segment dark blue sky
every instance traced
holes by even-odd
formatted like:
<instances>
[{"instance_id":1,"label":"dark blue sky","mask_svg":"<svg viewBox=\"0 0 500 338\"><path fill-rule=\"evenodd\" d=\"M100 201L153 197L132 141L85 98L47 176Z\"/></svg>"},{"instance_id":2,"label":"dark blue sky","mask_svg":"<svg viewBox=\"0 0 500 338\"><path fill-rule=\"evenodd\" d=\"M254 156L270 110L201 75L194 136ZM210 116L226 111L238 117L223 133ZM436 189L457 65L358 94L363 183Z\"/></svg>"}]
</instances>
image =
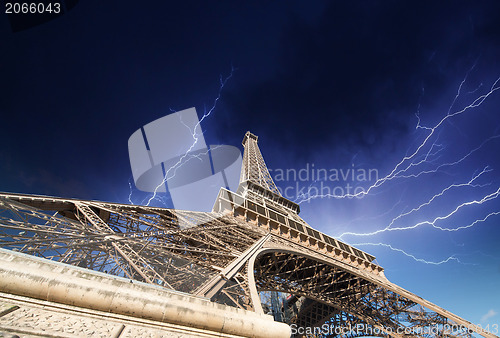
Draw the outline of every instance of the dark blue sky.
<instances>
[{"instance_id":1,"label":"dark blue sky","mask_svg":"<svg viewBox=\"0 0 500 338\"><path fill-rule=\"evenodd\" d=\"M219 78L235 69L213 114L202 123L207 143L238 145L247 129L260 136L260 146L270 169L301 169L314 164L316 168L377 170L380 177L387 175L404 156L412 153L430 132L417 128L417 113L423 126L433 127L449 112L458 111L486 92L500 75L500 1L319 1L312 4L295 1L237 3L226 1L141 4L129 1L81 2L61 17L29 29L13 32L5 15L0 20L1 49L0 56L1 87L0 112L0 191L42 194L127 203L131 174L127 146L129 136L142 126L175 110L196 107L199 114L212 105L219 88ZM448 214L461 204L486 197L500 187L500 137L500 92L494 92L481 106L445 121L414 160L414 164L428 156L426 163L410 168L409 175L427 170L437 172L389 181L362 199L316 198L301 204L303 218L319 230L338 237L346 232L371 232L386 228L396 216L418 207L449 186L466 183L488 166L488 170L469 186L452 187L430 205L397 220L393 227L407 227ZM485 322L498 323L500 308L500 253L498 244L500 216L493 215L483 222L459 231L442 231L425 224L412 230L388 231L365 237L346 235L341 238L353 244L371 243L359 247L376 255L391 280L479 324L483 315L493 310ZM500 203L494 198L482 204L471 204L437 225L450 228L465 226L500 209ZM387 245L428 261L439 262L451 257L458 258L439 265L427 264L390 249ZM314 182L310 179L298 183L304 186L345 186L345 182ZM281 189L297 185L295 181L277 181ZM144 196L134 190L131 199L139 204ZM482 147L455 165L445 165L459 160L483 143ZM367 189L374 181L351 182ZM453 102L462 81L467 77L458 100Z\"/></svg>"}]
</instances>

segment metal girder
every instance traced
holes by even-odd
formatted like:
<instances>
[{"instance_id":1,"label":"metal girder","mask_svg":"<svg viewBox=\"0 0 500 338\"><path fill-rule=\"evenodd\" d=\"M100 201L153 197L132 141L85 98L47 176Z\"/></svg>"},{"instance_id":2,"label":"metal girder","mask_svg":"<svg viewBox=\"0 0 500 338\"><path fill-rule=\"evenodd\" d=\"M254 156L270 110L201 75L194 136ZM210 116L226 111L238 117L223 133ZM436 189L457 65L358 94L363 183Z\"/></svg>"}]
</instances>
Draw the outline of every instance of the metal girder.
<instances>
[{"instance_id":1,"label":"metal girder","mask_svg":"<svg viewBox=\"0 0 500 338\"><path fill-rule=\"evenodd\" d=\"M262 230L248 231L247 225L229 216L222 217L206 213L170 211L166 209L128 206L106 203L66 200L50 198L9 195L0 196L0 246L55 260L122 276L183 291L192 291L223 269L262 236ZM40 210L29 204L46 207L53 206L58 210ZM108 220L100 218L105 212ZM183 229L181 225L192 224Z\"/></svg>"},{"instance_id":2,"label":"metal girder","mask_svg":"<svg viewBox=\"0 0 500 338\"><path fill-rule=\"evenodd\" d=\"M268 239L271 235L267 234L257 241L250 247L240 256L232 262L223 270L216 276L198 289L195 294L209 298L213 297L226 283L226 282L234 277L242 268L246 263L250 257L254 255L262 246Z\"/></svg>"},{"instance_id":3,"label":"metal girder","mask_svg":"<svg viewBox=\"0 0 500 338\"><path fill-rule=\"evenodd\" d=\"M258 137L249 132L246 132L243 142L245 149L241 171L240 182L250 181L263 187L276 194L281 195L272 178L266 165L257 143Z\"/></svg>"},{"instance_id":4,"label":"metal girder","mask_svg":"<svg viewBox=\"0 0 500 338\"><path fill-rule=\"evenodd\" d=\"M373 262L374 257L313 229L298 216L299 206L281 196L268 170L258 146L256 136L248 132L243 140L244 152L240 183L237 193L222 190L216 203L216 212L192 212L153 207L20 194L0 193L0 247L169 288L210 298L214 301L263 313L259 292L283 292L294 296L294 303L286 305L284 319L287 323L304 327L325 325L333 330L320 336L354 337L366 335L443 337L470 336L469 329L487 338L497 337L388 281L383 274L383 268ZM373 332L345 331L336 329L361 325ZM423 332L430 326L437 328L434 332Z\"/></svg>"},{"instance_id":5,"label":"metal girder","mask_svg":"<svg viewBox=\"0 0 500 338\"><path fill-rule=\"evenodd\" d=\"M379 277L362 275L355 269L346 270L341 267L333 260L329 261L315 254L309 249L303 248L299 251L290 250L290 245L283 244L258 251L255 261L255 265L248 268L255 271L256 289L263 291L276 291L305 297L314 303L321 303L358 318L367 334L351 332L351 335L368 335L375 330L382 334L396 337L407 335L409 331L415 336L430 334L424 330L432 328L434 332L429 335L464 336L470 336L470 329L486 337L494 337L494 335L481 331L473 325L422 299L410 293ZM295 314L290 322L312 325L318 325L318 314L304 309ZM296 269L289 266L282 271L283 262L296 265ZM320 324L330 321L326 317ZM340 276L333 281L330 276ZM313 269L300 268L305 266ZM330 270L329 274L324 272Z\"/></svg>"}]
</instances>

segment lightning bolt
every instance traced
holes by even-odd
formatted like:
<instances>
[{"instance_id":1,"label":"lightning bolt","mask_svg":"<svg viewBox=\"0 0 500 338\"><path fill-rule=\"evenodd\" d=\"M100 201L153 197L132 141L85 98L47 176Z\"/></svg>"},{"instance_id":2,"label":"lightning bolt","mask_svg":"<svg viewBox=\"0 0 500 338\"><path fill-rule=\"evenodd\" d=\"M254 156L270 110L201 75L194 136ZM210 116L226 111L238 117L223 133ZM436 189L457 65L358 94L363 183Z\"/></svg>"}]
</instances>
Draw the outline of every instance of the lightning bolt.
<instances>
[{"instance_id":1,"label":"lightning bolt","mask_svg":"<svg viewBox=\"0 0 500 338\"><path fill-rule=\"evenodd\" d=\"M361 198L369 194L373 195L375 190L390 181L397 179L403 180L414 179L424 175L442 172L447 168L452 168L464 162L488 143L499 138L500 134L498 128L493 135L484 140L480 144L457 159L448 160L443 163L439 160L445 152L446 146L438 142L444 124L448 123L459 130L453 123L454 119L459 116L467 113L480 106L491 96L500 89L500 76L496 79L485 93L474 98L460 109L454 109L464 89L464 86L471 71L476 67L475 63L464 77L460 84L445 116L430 127L423 124L419 114L420 104L415 115L417 120L415 130L424 134L420 140L411 146L414 150L407 152L384 177L377 179L373 184L357 193L339 195L331 194L321 194L311 195L309 190L297 197L296 202L300 204L318 198L335 198L339 199L356 197ZM492 182L483 184L477 182L493 171L488 165L484 169L473 175L472 178L462 183L455 183L448 185L422 203L408 211L402 212L391 220L387 226L370 232L345 232L340 235L340 239L347 236L369 237L388 232L401 231L407 231L424 226L429 226L438 231L449 232L455 232L470 228L482 223L495 216L500 215L500 211L493 211L486 214L483 218L479 218L467 224L450 227L441 224L463 210L495 200L500 194L500 187L485 192L477 198L472 198L457 204L452 209L437 216L417 223L395 226L409 216L419 212L435 204L438 199L442 199L459 189L482 189L492 185ZM402 254L420 263L435 265L445 264L453 261L462 264L470 264L462 262L454 255L440 261L430 261L420 258L401 249L385 243L372 243L364 242L351 245L358 246L376 246L383 247ZM483 87L482 83L467 94L474 94Z\"/></svg>"},{"instance_id":2,"label":"lightning bolt","mask_svg":"<svg viewBox=\"0 0 500 338\"><path fill-rule=\"evenodd\" d=\"M426 162L428 156L424 156L424 159L414 162L425 147L429 145L431 139L445 122L449 121L454 118L482 105L485 100L500 89L500 77L494 81L487 93L481 95L475 99L469 104L463 108L452 112L452 108L461 92L463 84L466 80L468 73L460 85L456 95L448 112L438 123L431 127L424 126L420 123L420 119L417 114L418 121L415 129L422 129L428 131L427 135L421 143L417 146L415 150L401 159L387 175L376 180L374 184L365 189L353 194L336 195L331 193L323 194L310 195L298 201L299 204L318 198L351 198L355 197L360 198L370 194L371 191L392 180L401 177L412 168ZM430 147L432 148L437 145L433 143ZM430 155L430 151L426 154Z\"/></svg>"},{"instance_id":3,"label":"lightning bolt","mask_svg":"<svg viewBox=\"0 0 500 338\"><path fill-rule=\"evenodd\" d=\"M443 231L447 231L451 232L466 229L475 226L476 224L484 222L492 216L500 215L500 212L492 212L483 218L476 220L469 224L455 228L446 228L436 225L436 222L447 219L464 207L473 204L481 204L497 197L500 192L500 188L494 193L489 194L480 200L476 200L463 203L457 207L451 212L444 216L437 217L432 221L424 221L411 226L392 228L391 227L396 221L402 218L420 210L426 206L430 205L438 198L442 197L447 192L451 190L466 187L483 187L490 184L475 184L474 182L484 174L493 171L487 167L466 183L454 184L447 187L424 203L413 209L394 218L386 228L366 233L360 233L346 232L340 235L339 239L348 235L370 237L388 231L400 231L413 229L426 224L430 225L436 229ZM392 245L384 243L370 243L365 242L361 243L349 243L354 246L376 246L383 247L402 254L417 262L432 265L439 265L450 262L454 262L465 265L477 265L470 263L465 263L461 261L454 255L440 261L431 261L421 258L409 253L402 249L393 247ZM400 201L390 210L393 210ZM388 213L386 213L375 217L379 217Z\"/></svg>"},{"instance_id":4,"label":"lightning bolt","mask_svg":"<svg viewBox=\"0 0 500 338\"><path fill-rule=\"evenodd\" d=\"M169 177L169 175L172 170L175 172L181 165L183 161L189 154L192 150L200 137L196 134L196 130L204 120L210 116L215 109L220 98L223 90L228 80L232 78L235 68L231 65L231 70L229 75L224 78L220 74L220 84L218 93L211 108L207 112L205 108L205 111L203 115L196 124L191 132L193 139L193 143L179 159L176 163L166 170L163 178L161 183L156 186L152 195L147 202L146 205L147 207L156 196L158 190L166 183L168 179L174 176ZM190 127L186 126L188 129Z\"/></svg>"},{"instance_id":5,"label":"lightning bolt","mask_svg":"<svg viewBox=\"0 0 500 338\"><path fill-rule=\"evenodd\" d=\"M459 204L454 210L443 216L439 216L430 221L423 221L410 226L402 227L390 227L394 222L399 219L421 209L422 207L430 205L436 198L443 196L444 193L452 188L463 187L468 186L472 187L477 186L485 186L483 185L475 185L471 183L484 173L490 171L485 169L468 182L464 184L458 184L450 186L444 189L438 194L434 195L430 200L413 209L394 218L390 225L385 228L366 233L359 233L347 232L340 235L339 238L347 235L367 237L390 231L401 231L414 229L423 225L429 225L438 230L449 232L454 232L470 228L489 219L491 217L500 215L500 211L494 211L489 213L481 219L477 219L468 224L454 228L448 228L440 226L436 224L439 221L446 220L458 212L461 208L472 205L479 205L491 200L497 198L500 193L500 188L479 200L473 200ZM470 264L459 261L454 255L449 257L445 260L438 262L433 262L420 258L418 258L408 253L401 249L395 248L388 244L382 243L357 243L351 245L358 246L370 245L375 246L382 246L401 253L420 263L439 265L454 260L462 264Z\"/></svg>"},{"instance_id":6,"label":"lightning bolt","mask_svg":"<svg viewBox=\"0 0 500 338\"><path fill-rule=\"evenodd\" d=\"M468 263L464 263L462 262L457 258L453 255L443 260L437 262L433 261L429 261L421 258L417 258L417 257L399 248L394 247L389 244L381 243L355 243L357 244L352 244L350 245L357 246L379 246L383 247L388 248L393 251L401 253L406 256L414 260L414 261L430 265L439 265L447 263L451 261L456 261L457 263L469 265L474 265L476 264Z\"/></svg>"},{"instance_id":7,"label":"lightning bolt","mask_svg":"<svg viewBox=\"0 0 500 338\"><path fill-rule=\"evenodd\" d=\"M487 195L479 200L474 200L466 202L461 203L453 210L444 216L440 216L436 217L431 221L426 220L426 221L419 222L413 225L404 227L388 227L371 232L365 233L359 233L347 232L340 235L339 238L347 235L356 236L373 236L381 233L393 231L400 231L414 229L419 227L423 225L429 225L438 230L452 232L461 230L469 228L479 223L486 221L489 217L494 216L500 214L500 212L493 212L489 213L486 217L480 220L477 220L469 224L464 226L460 226L456 228L447 228L436 225L437 222L445 220L456 214L459 210L465 207L473 205L479 205L496 198L500 195L500 187L494 192Z\"/></svg>"},{"instance_id":8,"label":"lightning bolt","mask_svg":"<svg viewBox=\"0 0 500 338\"><path fill-rule=\"evenodd\" d=\"M417 178L422 175L436 173L442 169L446 167L452 167L459 164L464 161L476 152L481 149L489 142L495 139L500 138L500 135L495 135L490 137L485 140L477 147L468 152L468 153L459 159L453 162L449 162L447 163L441 164L434 169L430 170L423 170L415 174L397 175L393 178L401 178L406 179L413 178Z\"/></svg>"},{"instance_id":9,"label":"lightning bolt","mask_svg":"<svg viewBox=\"0 0 500 338\"><path fill-rule=\"evenodd\" d=\"M181 168L190 161L194 159L196 159L202 162L205 160L200 156L202 155L206 155L210 152L222 146L220 145L216 145L205 151L197 154L183 154L184 158L188 158L184 161L180 160L174 165L170 168L171 173L170 177L169 175L168 177L169 171L167 171L164 178L164 182L165 182L174 177L175 177L177 170ZM157 195L149 198L149 199L146 205L147 207L153 198L162 200L163 199L159 196L161 195ZM164 202L163 200L163 204L167 204Z\"/></svg>"},{"instance_id":10,"label":"lightning bolt","mask_svg":"<svg viewBox=\"0 0 500 338\"><path fill-rule=\"evenodd\" d=\"M213 113L221 97L222 92L228 81L232 78L236 68L231 65L231 70L228 76L224 77L220 74L219 81L219 89L216 97L211 107L207 110L205 106L203 117L201 117L192 130L181 120L181 122L189 129L194 142L188 147L188 148L183 155L179 157L178 161L165 170L165 174L162 180L155 188L151 196L147 198L147 202L143 203L144 205L149 206L152 201L158 198L158 190L163 187L168 180L175 176L176 171L191 159L200 155L191 154L192 151L199 139L199 135L197 135L196 131L200 124ZM132 192L132 186L129 181L129 185L131 190L129 196L129 202L133 204L131 200ZM175 112L174 110L170 109L171 111Z\"/></svg>"},{"instance_id":11,"label":"lightning bolt","mask_svg":"<svg viewBox=\"0 0 500 338\"><path fill-rule=\"evenodd\" d=\"M489 184L474 184L475 181L484 174L493 171L486 166L483 170L466 183L457 184L453 184L445 188L433 196L427 201L407 212L401 214L394 218L387 227L368 233L362 233L346 232L340 235L339 238L347 235L358 236L371 236L390 231L397 231L413 229L426 224L434 227L434 228L446 231L455 231L467 228L477 224L477 222L472 225L470 225L453 229L439 227L435 223L448 218L457 213L461 208L475 204L481 204L497 197L500 192L500 187L496 192L487 195L480 200L475 200L463 203L458 206L451 212L444 216L437 217L432 221L423 221L407 227L391 227L398 220L415 212L417 212L423 208L432 204L437 199L443 196L447 192L454 188L473 187L483 187Z\"/></svg>"},{"instance_id":12,"label":"lightning bolt","mask_svg":"<svg viewBox=\"0 0 500 338\"><path fill-rule=\"evenodd\" d=\"M130 177L128 181L129 187L129 193L128 200L130 204L135 204L132 201L133 188L131 180L132 180L132 177Z\"/></svg>"}]
</instances>

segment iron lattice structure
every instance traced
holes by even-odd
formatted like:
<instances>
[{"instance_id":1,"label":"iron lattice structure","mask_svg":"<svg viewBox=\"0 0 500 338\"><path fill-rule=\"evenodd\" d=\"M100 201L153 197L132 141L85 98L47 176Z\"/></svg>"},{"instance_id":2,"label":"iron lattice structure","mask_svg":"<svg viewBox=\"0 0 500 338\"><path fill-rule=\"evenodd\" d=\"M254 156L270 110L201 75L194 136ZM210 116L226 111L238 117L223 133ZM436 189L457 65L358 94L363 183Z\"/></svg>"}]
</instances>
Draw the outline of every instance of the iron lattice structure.
<instances>
[{"instance_id":1,"label":"iron lattice structure","mask_svg":"<svg viewBox=\"0 0 500 338\"><path fill-rule=\"evenodd\" d=\"M275 318L286 322L296 328L295 332L310 336L404 336L441 337L470 336L475 333L491 338L496 336L388 281L374 257L310 227L299 215L300 209L298 205L281 196L269 173L257 144L257 136L247 132L243 141L244 151L240 185L236 192L221 188L212 212L192 212L153 207L7 193L0 194L0 247L49 259L209 298L213 301L262 313L268 308L261 303L261 296L267 292L279 292L289 295Z\"/></svg>"}]
</instances>

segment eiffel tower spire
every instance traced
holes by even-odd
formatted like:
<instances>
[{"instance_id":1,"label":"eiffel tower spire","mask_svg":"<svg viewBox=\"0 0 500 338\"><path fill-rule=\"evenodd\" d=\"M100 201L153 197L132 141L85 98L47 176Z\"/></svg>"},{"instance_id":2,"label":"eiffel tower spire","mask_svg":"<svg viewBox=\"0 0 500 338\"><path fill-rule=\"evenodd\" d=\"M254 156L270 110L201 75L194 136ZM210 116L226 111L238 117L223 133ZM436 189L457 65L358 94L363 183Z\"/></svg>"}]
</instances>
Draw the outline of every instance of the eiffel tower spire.
<instances>
[{"instance_id":1,"label":"eiffel tower spire","mask_svg":"<svg viewBox=\"0 0 500 338\"><path fill-rule=\"evenodd\" d=\"M297 214L301 211L299 205L282 196L271 176L258 146L258 137L247 130L242 143L244 147L244 152L240 180L240 184L237 193L247 199L262 204L271 205L285 213L291 212ZM286 210L281 209L284 207Z\"/></svg>"},{"instance_id":2,"label":"eiffel tower spire","mask_svg":"<svg viewBox=\"0 0 500 338\"><path fill-rule=\"evenodd\" d=\"M240 179L240 184L249 181L262 187L276 194L281 195L273 180L265 163L262 155L258 146L258 136L255 135L248 131L247 131L242 142L244 149L243 161Z\"/></svg>"},{"instance_id":3,"label":"eiffel tower spire","mask_svg":"<svg viewBox=\"0 0 500 338\"><path fill-rule=\"evenodd\" d=\"M233 335L255 337L290 337L290 327L273 321L266 313L272 310L275 319L302 329L323 328L326 322L329 329L325 336L382 336L395 338L414 337L445 337L471 338L471 331L488 338L498 337L389 281L373 256L313 228L299 216L299 206L281 195L272 179L257 145L258 137L247 131L243 143L245 147L240 184L236 192L221 188L212 212L196 212L154 207L21 194L0 193L0 305L4 305L2 295L6 290L14 295L86 309L104 311L106 318L111 314L137 316L133 321L124 322L120 330L134 330L136 319L163 322ZM165 299L156 313L148 302L144 308L135 306L158 297L158 290L181 291L186 302L180 302L180 293ZM112 283L116 294L98 302L87 301L104 290L108 295L110 288L97 283L89 284L89 276ZM120 290L133 289L134 298L144 287L144 300L127 303L119 299L130 299L128 291L122 294ZM266 292L281 292L289 295L286 300L271 299L271 304L265 300ZM42 257L57 262L57 268L36 269ZM64 284L64 275L53 271L67 271L69 265L78 266L68 283ZM18 325L15 320L8 329L15 333ZM183 316L188 309L202 315ZM11 259L37 263L12 264ZM86 276L83 281L74 282L78 273ZM41 323L42 313L37 311L35 323ZM40 328L35 324L30 330L36 334ZM361 328L360 331L343 331L348 328ZM24 254L39 256L35 261ZM22 303L22 312L30 306ZM181 312L172 310L177 305ZM116 283L128 286L118 288ZM195 306L201 302L207 307ZM210 307L210 316L204 309Z\"/></svg>"}]
</instances>

